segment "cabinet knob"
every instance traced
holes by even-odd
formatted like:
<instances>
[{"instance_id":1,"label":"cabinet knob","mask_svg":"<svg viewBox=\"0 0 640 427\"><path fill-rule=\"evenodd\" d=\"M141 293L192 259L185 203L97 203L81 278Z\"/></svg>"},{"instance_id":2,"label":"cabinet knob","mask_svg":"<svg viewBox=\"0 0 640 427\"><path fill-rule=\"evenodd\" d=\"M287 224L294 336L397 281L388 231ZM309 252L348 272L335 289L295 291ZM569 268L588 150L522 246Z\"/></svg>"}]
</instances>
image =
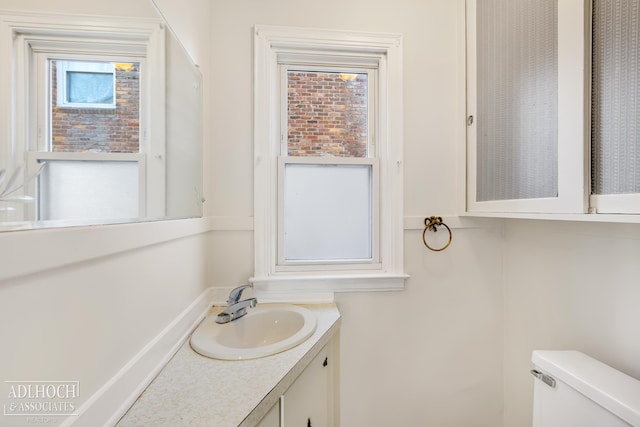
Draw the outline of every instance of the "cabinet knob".
<instances>
[{"instance_id":1,"label":"cabinet knob","mask_svg":"<svg viewBox=\"0 0 640 427\"><path fill-rule=\"evenodd\" d=\"M328 357L325 357L324 362L323 360L322 366L325 367L328 365Z\"/></svg>"},{"instance_id":2,"label":"cabinet knob","mask_svg":"<svg viewBox=\"0 0 640 427\"><path fill-rule=\"evenodd\" d=\"M307 427L312 427L311 421L309 417L308 420Z\"/></svg>"}]
</instances>

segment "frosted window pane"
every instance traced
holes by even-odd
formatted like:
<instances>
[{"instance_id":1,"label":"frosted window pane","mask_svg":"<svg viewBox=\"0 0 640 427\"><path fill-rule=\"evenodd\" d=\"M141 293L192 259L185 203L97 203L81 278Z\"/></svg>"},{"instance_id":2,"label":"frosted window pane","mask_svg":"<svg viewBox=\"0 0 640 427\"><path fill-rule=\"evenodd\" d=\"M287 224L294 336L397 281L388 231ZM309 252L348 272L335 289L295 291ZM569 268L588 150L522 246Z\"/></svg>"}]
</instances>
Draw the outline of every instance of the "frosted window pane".
<instances>
[{"instance_id":1,"label":"frosted window pane","mask_svg":"<svg viewBox=\"0 0 640 427\"><path fill-rule=\"evenodd\" d=\"M372 259L372 165L327 165L285 164L284 201L284 255L286 260L317 260Z\"/></svg>"},{"instance_id":2,"label":"frosted window pane","mask_svg":"<svg viewBox=\"0 0 640 427\"><path fill-rule=\"evenodd\" d=\"M640 193L640 5L639 1L606 0L594 0L593 6L592 123L592 193L599 194Z\"/></svg>"},{"instance_id":3,"label":"frosted window pane","mask_svg":"<svg viewBox=\"0 0 640 427\"><path fill-rule=\"evenodd\" d=\"M41 220L92 219L114 219L135 218L139 217L138 208L138 162L80 161L47 161L47 165L39 180L39 211Z\"/></svg>"},{"instance_id":4,"label":"frosted window pane","mask_svg":"<svg viewBox=\"0 0 640 427\"><path fill-rule=\"evenodd\" d=\"M557 1L543 0L479 0L477 6L477 199L481 201L553 197L557 196L557 124L558 102L557 77Z\"/></svg>"}]
</instances>

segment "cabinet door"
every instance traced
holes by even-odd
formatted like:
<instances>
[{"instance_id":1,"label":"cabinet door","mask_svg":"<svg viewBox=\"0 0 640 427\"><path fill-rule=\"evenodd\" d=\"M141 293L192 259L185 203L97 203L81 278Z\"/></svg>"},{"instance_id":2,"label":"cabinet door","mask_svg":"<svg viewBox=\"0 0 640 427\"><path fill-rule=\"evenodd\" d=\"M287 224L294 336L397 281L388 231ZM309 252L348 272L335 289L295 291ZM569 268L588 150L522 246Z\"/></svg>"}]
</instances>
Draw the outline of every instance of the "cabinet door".
<instances>
[{"instance_id":1,"label":"cabinet door","mask_svg":"<svg viewBox=\"0 0 640 427\"><path fill-rule=\"evenodd\" d=\"M586 211L586 191L588 179L584 161L588 139L588 123L585 115L590 103L585 90L588 79L585 39L588 29L585 23L585 2L581 0L506 2L498 0L467 0L467 212L582 213Z\"/></svg>"},{"instance_id":2,"label":"cabinet door","mask_svg":"<svg viewBox=\"0 0 640 427\"><path fill-rule=\"evenodd\" d=\"M637 19L628 19L640 15L640 4L637 2L594 0L592 20L593 25L592 68L592 153L591 161L592 191L590 208L597 213L620 213L635 214L640 213L640 164L638 156L640 133L640 70L637 53L640 49L640 23Z\"/></svg>"},{"instance_id":3,"label":"cabinet door","mask_svg":"<svg viewBox=\"0 0 640 427\"><path fill-rule=\"evenodd\" d=\"M280 399L259 422L256 427L280 427Z\"/></svg>"},{"instance_id":4,"label":"cabinet door","mask_svg":"<svg viewBox=\"0 0 640 427\"><path fill-rule=\"evenodd\" d=\"M330 351L331 345L326 345L305 370L284 394L282 401L284 408L283 427L328 427L333 425L332 378L333 362Z\"/></svg>"}]
</instances>

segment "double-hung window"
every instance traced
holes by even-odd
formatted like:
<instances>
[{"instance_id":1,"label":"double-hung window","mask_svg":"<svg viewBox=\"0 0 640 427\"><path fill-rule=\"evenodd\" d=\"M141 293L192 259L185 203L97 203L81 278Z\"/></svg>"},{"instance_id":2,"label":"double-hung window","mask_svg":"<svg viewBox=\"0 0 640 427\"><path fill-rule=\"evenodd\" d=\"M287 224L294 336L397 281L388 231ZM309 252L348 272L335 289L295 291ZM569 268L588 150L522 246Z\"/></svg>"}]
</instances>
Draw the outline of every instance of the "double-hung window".
<instances>
[{"instance_id":1,"label":"double-hung window","mask_svg":"<svg viewBox=\"0 0 640 427\"><path fill-rule=\"evenodd\" d=\"M400 289L406 277L402 271L402 166L400 38L395 35L375 35L322 30L306 30L276 27L256 27L255 244L255 283L268 285L284 291L324 291L366 289Z\"/></svg>"},{"instance_id":2,"label":"double-hung window","mask_svg":"<svg viewBox=\"0 0 640 427\"><path fill-rule=\"evenodd\" d=\"M336 67L331 68L305 67L284 63L280 65L282 81L282 96L281 145L278 164L278 271L325 269L375 268L379 266L378 194L379 170L371 129L376 114L370 114L375 104L375 69Z\"/></svg>"}]
</instances>

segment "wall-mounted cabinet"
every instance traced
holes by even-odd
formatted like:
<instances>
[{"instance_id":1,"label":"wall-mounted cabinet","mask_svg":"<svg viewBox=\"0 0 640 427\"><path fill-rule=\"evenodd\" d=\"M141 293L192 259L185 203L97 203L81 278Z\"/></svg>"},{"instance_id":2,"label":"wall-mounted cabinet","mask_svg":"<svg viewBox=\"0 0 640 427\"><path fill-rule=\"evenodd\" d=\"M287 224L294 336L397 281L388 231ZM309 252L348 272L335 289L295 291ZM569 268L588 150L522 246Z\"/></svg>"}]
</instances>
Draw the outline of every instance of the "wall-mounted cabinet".
<instances>
[{"instance_id":1,"label":"wall-mounted cabinet","mask_svg":"<svg viewBox=\"0 0 640 427\"><path fill-rule=\"evenodd\" d=\"M586 130L585 115L585 62L584 39L585 29L583 0L505 2L492 0L467 1L467 83L468 87L467 110L468 139L467 144L467 212L528 212L585 213L584 189L585 185L584 155Z\"/></svg>"},{"instance_id":2,"label":"wall-mounted cabinet","mask_svg":"<svg viewBox=\"0 0 640 427\"><path fill-rule=\"evenodd\" d=\"M637 60L640 55L640 7L636 2L593 0L559 0L529 1L467 0L467 94L466 211L470 213L556 213L571 214L598 213L640 213L640 113L640 68Z\"/></svg>"}]
</instances>

